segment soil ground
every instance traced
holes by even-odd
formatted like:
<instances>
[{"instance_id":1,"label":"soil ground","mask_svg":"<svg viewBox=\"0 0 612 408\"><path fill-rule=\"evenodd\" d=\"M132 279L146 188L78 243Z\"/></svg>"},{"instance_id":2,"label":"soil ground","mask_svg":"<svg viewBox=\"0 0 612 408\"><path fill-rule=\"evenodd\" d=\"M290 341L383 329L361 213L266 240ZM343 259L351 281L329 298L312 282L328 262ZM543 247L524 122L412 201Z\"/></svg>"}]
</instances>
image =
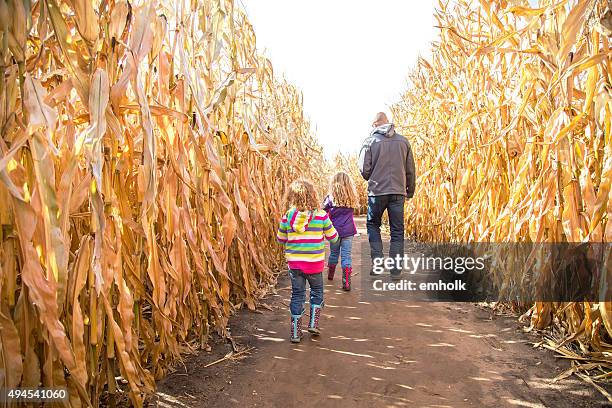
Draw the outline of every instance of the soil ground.
<instances>
[{"instance_id":1,"label":"soil ground","mask_svg":"<svg viewBox=\"0 0 612 408\"><path fill-rule=\"evenodd\" d=\"M288 342L290 282L284 273L277 284L277 292L263 300L269 309L261 307L257 312L241 311L229 321L234 341L249 352L208 367L203 367L220 359L233 348L223 339L215 339L211 352L201 351L198 355L186 357L185 364L158 384L158 392L151 402L151 406L168 407L378 407L600 407L609 406L598 392L574 376L554 383L549 381L570 366L568 362L557 358L552 352L532 347L539 339L536 335L524 333L516 317L496 315L471 303L448 303L363 300L362 278L356 275L352 292L342 292L339 277L326 284L321 337L306 334L299 345ZM359 242L367 240L361 227L353 251L359 251ZM360 257L354 253L353 260L355 270L361 274Z\"/></svg>"}]
</instances>

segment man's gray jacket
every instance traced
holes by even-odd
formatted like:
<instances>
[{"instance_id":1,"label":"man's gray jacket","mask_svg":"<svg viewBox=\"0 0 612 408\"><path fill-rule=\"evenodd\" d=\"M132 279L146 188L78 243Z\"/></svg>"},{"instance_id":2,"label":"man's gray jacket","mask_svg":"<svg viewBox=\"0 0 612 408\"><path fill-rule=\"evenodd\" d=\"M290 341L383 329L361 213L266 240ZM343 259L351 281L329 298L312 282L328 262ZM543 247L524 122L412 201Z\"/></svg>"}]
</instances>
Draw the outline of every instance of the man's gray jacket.
<instances>
[{"instance_id":1,"label":"man's gray jacket","mask_svg":"<svg viewBox=\"0 0 612 408\"><path fill-rule=\"evenodd\" d=\"M406 138L396 133L393 124L385 124L374 129L371 134L363 143L359 156L359 166L362 177L368 181L368 196L376 196L394 194L400 194L413 198L415 187L415 165L410 144Z\"/></svg>"}]
</instances>

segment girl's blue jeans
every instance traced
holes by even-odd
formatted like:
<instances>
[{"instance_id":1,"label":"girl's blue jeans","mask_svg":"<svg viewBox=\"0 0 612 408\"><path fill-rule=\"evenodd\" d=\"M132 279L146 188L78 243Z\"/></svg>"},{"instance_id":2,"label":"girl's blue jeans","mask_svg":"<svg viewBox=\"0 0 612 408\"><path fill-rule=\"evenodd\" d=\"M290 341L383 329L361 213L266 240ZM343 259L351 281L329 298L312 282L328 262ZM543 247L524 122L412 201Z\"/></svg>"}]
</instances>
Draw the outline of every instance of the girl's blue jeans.
<instances>
[{"instance_id":1,"label":"girl's blue jeans","mask_svg":"<svg viewBox=\"0 0 612 408\"><path fill-rule=\"evenodd\" d=\"M308 282L310 286L310 305L323 305L323 281L322 272L314 274L306 274L299 270L295 270L289 269L289 275L291 279L292 289L290 308L291 314L295 316L302 315L304 307L306 291L306 282Z\"/></svg>"},{"instance_id":2,"label":"girl's blue jeans","mask_svg":"<svg viewBox=\"0 0 612 408\"><path fill-rule=\"evenodd\" d=\"M353 236L348 236L350 237L341 238L335 243L330 245L330 253L328 261L328 265L337 265L340 257L341 259L341 264L342 268L352 267L351 250L352 252L352 244Z\"/></svg>"}]
</instances>

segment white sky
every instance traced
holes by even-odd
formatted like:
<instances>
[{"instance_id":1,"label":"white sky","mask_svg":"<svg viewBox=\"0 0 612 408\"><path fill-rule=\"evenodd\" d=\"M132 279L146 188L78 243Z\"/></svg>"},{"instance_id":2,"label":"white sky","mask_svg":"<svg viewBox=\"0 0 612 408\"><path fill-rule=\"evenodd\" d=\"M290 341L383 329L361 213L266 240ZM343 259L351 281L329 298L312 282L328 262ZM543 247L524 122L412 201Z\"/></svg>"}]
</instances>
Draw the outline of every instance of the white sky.
<instances>
[{"instance_id":1,"label":"white sky","mask_svg":"<svg viewBox=\"0 0 612 408\"><path fill-rule=\"evenodd\" d=\"M259 51L270 58L277 75L283 76L303 91L305 112L329 158L337 152L357 152L364 137L368 135L373 117L377 111L389 111L390 104L398 100L407 83L407 75L419 55L427 56L436 31L433 27L434 1L422 0L240 0L254 27Z\"/></svg>"}]
</instances>

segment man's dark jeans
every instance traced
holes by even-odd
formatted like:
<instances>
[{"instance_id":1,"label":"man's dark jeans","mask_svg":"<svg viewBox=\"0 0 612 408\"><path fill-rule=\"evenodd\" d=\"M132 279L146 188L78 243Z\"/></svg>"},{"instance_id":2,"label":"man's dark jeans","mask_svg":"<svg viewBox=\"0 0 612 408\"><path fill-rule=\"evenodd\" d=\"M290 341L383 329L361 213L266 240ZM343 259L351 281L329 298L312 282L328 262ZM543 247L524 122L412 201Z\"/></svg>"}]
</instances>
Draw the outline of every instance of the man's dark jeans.
<instances>
[{"instance_id":1,"label":"man's dark jeans","mask_svg":"<svg viewBox=\"0 0 612 408\"><path fill-rule=\"evenodd\" d=\"M389 257L394 258L398 255L403 256L404 250L404 209L405 195L392 194L392 195L368 196L367 224L367 228L372 260L383 257L383 248L380 230L384 211L387 210L389 221L391 238L390 242ZM398 274L402 271L394 270L392 274Z\"/></svg>"}]
</instances>

